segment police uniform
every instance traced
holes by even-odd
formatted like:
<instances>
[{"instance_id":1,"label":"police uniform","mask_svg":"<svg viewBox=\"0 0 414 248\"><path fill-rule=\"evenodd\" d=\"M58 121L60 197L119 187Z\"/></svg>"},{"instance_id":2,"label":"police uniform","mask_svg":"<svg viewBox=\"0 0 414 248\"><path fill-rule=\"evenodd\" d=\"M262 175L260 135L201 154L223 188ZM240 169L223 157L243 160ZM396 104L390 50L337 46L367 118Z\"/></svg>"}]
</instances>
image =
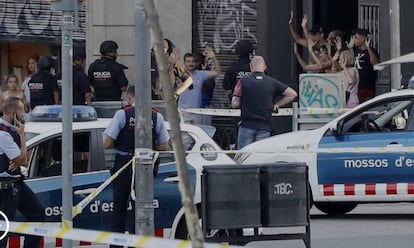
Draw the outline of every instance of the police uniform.
<instances>
[{"instance_id":1,"label":"police uniform","mask_svg":"<svg viewBox=\"0 0 414 248\"><path fill-rule=\"evenodd\" d=\"M128 68L123 65L118 63L113 59L104 56L94 61L89 67L88 74L90 83L94 87L95 91L95 101L117 101L121 100L122 92L121 88L128 86L128 81L123 70Z\"/></svg>"},{"instance_id":2,"label":"police uniform","mask_svg":"<svg viewBox=\"0 0 414 248\"><path fill-rule=\"evenodd\" d=\"M241 57L232 63L228 68L224 76L223 83L223 88L226 90L232 90L229 94L229 98L231 101L232 93L238 80L239 80L245 76L250 74L250 60L249 56L245 56Z\"/></svg>"},{"instance_id":3,"label":"police uniform","mask_svg":"<svg viewBox=\"0 0 414 248\"><path fill-rule=\"evenodd\" d=\"M8 169L10 160L20 156L20 137L11 124L0 118L0 140L2 141L0 144L0 211L4 212L9 219L9 220L13 220L17 209L29 221L34 221L39 222L44 221L45 217L44 213L44 209L42 205L36 197L32 190L23 182L23 178L20 172L20 168L14 171ZM40 237L27 235L25 239L24 247L39 247ZM6 247L7 243L7 238L0 240L0 248Z\"/></svg>"},{"instance_id":4,"label":"police uniform","mask_svg":"<svg viewBox=\"0 0 414 248\"><path fill-rule=\"evenodd\" d=\"M28 85L30 92L30 99L31 109L39 105L51 105L55 104L53 92L58 91L58 87L56 78L46 71L41 71L34 74L28 83Z\"/></svg>"},{"instance_id":5,"label":"police uniform","mask_svg":"<svg viewBox=\"0 0 414 248\"><path fill-rule=\"evenodd\" d=\"M73 67L73 105L86 105L85 96L86 93L91 93L92 91L89 84L89 79L88 77L81 66L74 64ZM61 98L62 86L62 77L61 73L56 74L56 75L60 98Z\"/></svg>"},{"instance_id":6,"label":"police uniform","mask_svg":"<svg viewBox=\"0 0 414 248\"><path fill-rule=\"evenodd\" d=\"M135 143L134 145L135 129L135 108L133 105L129 105L118 111L115 114L112 120L105 131L105 135L115 140L114 146L117 151L113 168L110 173L113 174L132 159L134 153ZM113 198L112 231L124 233L125 228L126 216L131 186L132 169L130 165L113 181ZM152 110L152 125L153 149L158 144L166 143L169 139L169 135L165 126L163 117L159 112Z\"/></svg>"}]
</instances>

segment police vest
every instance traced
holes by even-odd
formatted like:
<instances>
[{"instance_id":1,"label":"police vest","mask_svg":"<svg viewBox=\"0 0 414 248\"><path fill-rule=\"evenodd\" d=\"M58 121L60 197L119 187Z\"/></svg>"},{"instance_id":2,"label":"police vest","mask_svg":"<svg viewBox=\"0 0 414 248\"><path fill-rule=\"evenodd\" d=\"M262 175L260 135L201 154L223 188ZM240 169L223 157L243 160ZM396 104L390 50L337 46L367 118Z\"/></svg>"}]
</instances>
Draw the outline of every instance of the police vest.
<instances>
[{"instance_id":1,"label":"police vest","mask_svg":"<svg viewBox=\"0 0 414 248\"><path fill-rule=\"evenodd\" d=\"M50 85L54 79L52 75L46 72L40 72L34 75L33 75L31 79L28 83L28 87L30 91L30 95L31 107L33 108L38 105L52 105L54 104L53 91L51 85Z\"/></svg>"},{"instance_id":2,"label":"police vest","mask_svg":"<svg viewBox=\"0 0 414 248\"><path fill-rule=\"evenodd\" d=\"M6 172L11 175L20 175L20 167L16 170L15 171L11 171L8 169L10 161L6 154L5 155L4 153L0 155L0 173ZM7 132L11 135L15 143L20 147L20 138L16 131L2 123L0 123L0 130Z\"/></svg>"},{"instance_id":3,"label":"police vest","mask_svg":"<svg viewBox=\"0 0 414 248\"><path fill-rule=\"evenodd\" d=\"M109 59L103 58L95 60L91 67L92 84L95 90L95 99L99 101L112 100L120 100L120 96L122 93L118 85L114 80L116 75L112 75L116 72L115 67L120 66L116 62Z\"/></svg>"},{"instance_id":4,"label":"police vest","mask_svg":"<svg viewBox=\"0 0 414 248\"><path fill-rule=\"evenodd\" d=\"M126 118L126 122L124 127L120 131L115 142L114 146L117 150L125 152L134 153L135 143L135 106L129 105L122 108L125 112ZM156 135L157 112L159 112L152 107L152 149L155 150L157 133Z\"/></svg>"}]
</instances>

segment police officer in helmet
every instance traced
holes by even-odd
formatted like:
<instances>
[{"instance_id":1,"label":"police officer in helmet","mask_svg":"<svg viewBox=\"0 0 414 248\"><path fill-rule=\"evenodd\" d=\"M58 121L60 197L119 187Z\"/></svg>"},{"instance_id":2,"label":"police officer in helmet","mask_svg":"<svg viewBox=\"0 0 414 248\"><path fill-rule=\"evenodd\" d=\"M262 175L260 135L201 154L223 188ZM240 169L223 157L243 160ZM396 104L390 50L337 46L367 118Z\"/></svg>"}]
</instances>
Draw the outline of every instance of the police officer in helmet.
<instances>
[{"instance_id":1,"label":"police officer in helmet","mask_svg":"<svg viewBox=\"0 0 414 248\"><path fill-rule=\"evenodd\" d=\"M20 170L20 166L26 166L28 153L27 151L26 142L24 131L24 104L19 98L13 97L9 97L5 101L2 107L3 115L0 119L0 151L0 210L12 221L17 210L29 221L41 222L45 220L44 208L33 192L24 182ZM25 236L24 248L39 247L40 243L40 236ZM5 248L7 245L7 237L0 240L0 248Z\"/></svg>"},{"instance_id":2,"label":"police officer in helmet","mask_svg":"<svg viewBox=\"0 0 414 248\"><path fill-rule=\"evenodd\" d=\"M121 64L116 62L118 45L115 41L110 40L106 40L101 43L100 48L101 58L97 59L89 66L88 73L90 83L94 87L95 91L95 101L117 101L121 100L122 92L126 91L128 81L123 70L128 68Z\"/></svg>"},{"instance_id":3,"label":"police officer in helmet","mask_svg":"<svg viewBox=\"0 0 414 248\"><path fill-rule=\"evenodd\" d=\"M53 67L54 63L53 59L49 56L44 56L39 59L37 65L39 70L33 75L28 83L28 85L30 92L30 105L32 109L38 105L48 105L59 104L59 94L57 82L56 78L50 73L50 69Z\"/></svg>"},{"instance_id":4,"label":"police officer in helmet","mask_svg":"<svg viewBox=\"0 0 414 248\"><path fill-rule=\"evenodd\" d=\"M224 76L223 83L223 88L230 91L228 95L231 101L232 94L238 80L245 76L250 74L250 56L253 52L253 45L250 41L246 40L239 40L235 46L235 52L238 56L238 59L230 64Z\"/></svg>"}]
</instances>

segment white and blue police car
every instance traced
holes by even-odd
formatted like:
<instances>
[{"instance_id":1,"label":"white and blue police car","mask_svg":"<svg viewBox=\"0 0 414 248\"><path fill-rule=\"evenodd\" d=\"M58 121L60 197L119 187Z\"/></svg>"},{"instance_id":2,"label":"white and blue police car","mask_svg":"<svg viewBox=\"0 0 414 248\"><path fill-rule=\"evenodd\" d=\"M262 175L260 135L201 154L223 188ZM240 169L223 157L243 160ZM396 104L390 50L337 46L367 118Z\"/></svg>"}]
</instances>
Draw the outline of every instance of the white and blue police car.
<instances>
[{"instance_id":1,"label":"white and blue police car","mask_svg":"<svg viewBox=\"0 0 414 248\"><path fill-rule=\"evenodd\" d=\"M62 135L62 124L59 120L61 113L61 107L56 105L35 109L32 114L32 120L26 123L25 128L29 155L28 174L25 181L36 194L44 206L47 222L60 222L62 211L61 203L62 187L62 153L61 149ZM97 118L95 110L91 107L74 107L73 138L73 193L74 205L86 197L91 190L96 188L111 176L109 170L113 164L115 149L103 149L103 132L111 120L110 118ZM157 236L186 239L188 234L184 218L184 212L178 187L178 176L173 153L162 153L160 157L160 164L158 172L154 179L155 232ZM202 167L210 165L227 165L236 164L229 156L221 152L221 149L204 130L195 125L181 124L181 131L185 149L187 153L186 158L190 177L194 192L194 201L200 208L201 196L201 183L200 183ZM110 219L112 208L112 188L109 184L74 220L74 227L98 230L110 230ZM134 210L131 201L128 221L131 231L134 219L132 214ZM18 221L24 221L23 216L17 216ZM166 125L169 130L169 125L167 121Z\"/></svg>"},{"instance_id":2,"label":"white and blue police car","mask_svg":"<svg viewBox=\"0 0 414 248\"><path fill-rule=\"evenodd\" d=\"M293 132L274 136L251 144L242 149L235 158L239 163L246 164L271 163L280 161L293 162L305 162L309 168L309 178L313 203L320 210L329 214L344 214L354 209L358 204L376 202L414 202L414 89L407 89L383 94L363 103L334 119L318 129Z\"/></svg>"}]
</instances>

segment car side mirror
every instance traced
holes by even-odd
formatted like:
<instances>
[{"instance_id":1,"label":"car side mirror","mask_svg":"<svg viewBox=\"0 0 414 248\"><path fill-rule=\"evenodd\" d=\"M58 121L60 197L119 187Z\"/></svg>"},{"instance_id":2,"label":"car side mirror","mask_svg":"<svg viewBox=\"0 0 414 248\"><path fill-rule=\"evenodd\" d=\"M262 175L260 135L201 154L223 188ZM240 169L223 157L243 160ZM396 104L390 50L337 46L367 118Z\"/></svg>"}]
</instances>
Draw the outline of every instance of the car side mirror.
<instances>
[{"instance_id":1,"label":"car side mirror","mask_svg":"<svg viewBox=\"0 0 414 248\"><path fill-rule=\"evenodd\" d=\"M336 136L341 136L343 134L344 120L339 120L336 125L336 127L333 131L333 134Z\"/></svg>"}]
</instances>

